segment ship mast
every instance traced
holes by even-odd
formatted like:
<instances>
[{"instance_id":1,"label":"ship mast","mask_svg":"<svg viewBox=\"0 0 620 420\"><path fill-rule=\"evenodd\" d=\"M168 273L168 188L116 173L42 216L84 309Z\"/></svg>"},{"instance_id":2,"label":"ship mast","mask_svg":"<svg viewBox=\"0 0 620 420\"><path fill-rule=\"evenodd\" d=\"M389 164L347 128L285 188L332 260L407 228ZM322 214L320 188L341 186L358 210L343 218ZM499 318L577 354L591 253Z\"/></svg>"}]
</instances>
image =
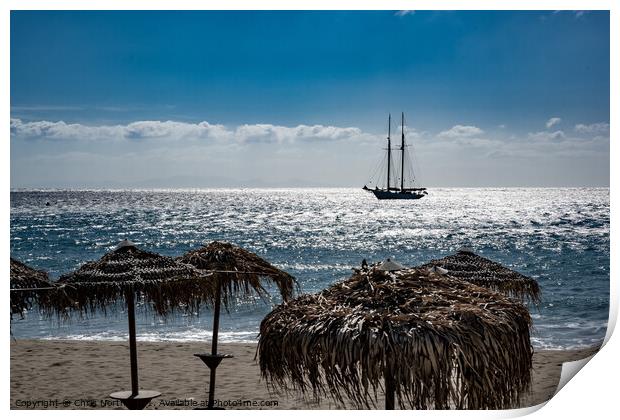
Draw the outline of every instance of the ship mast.
<instances>
[{"instance_id":1,"label":"ship mast","mask_svg":"<svg viewBox=\"0 0 620 420\"><path fill-rule=\"evenodd\" d=\"M390 175L391 167L390 169L391 157L391 137L390 139L391 133L391 114L389 114L388 135L387 139L388 141L388 145L387 166L387 191L391 190L390 189Z\"/></svg>"},{"instance_id":2,"label":"ship mast","mask_svg":"<svg viewBox=\"0 0 620 420\"><path fill-rule=\"evenodd\" d=\"M401 134L402 132L401 139L401 184L400 188L402 192L404 189L404 160L405 146L404 125L404 112L402 113L401 126Z\"/></svg>"}]
</instances>

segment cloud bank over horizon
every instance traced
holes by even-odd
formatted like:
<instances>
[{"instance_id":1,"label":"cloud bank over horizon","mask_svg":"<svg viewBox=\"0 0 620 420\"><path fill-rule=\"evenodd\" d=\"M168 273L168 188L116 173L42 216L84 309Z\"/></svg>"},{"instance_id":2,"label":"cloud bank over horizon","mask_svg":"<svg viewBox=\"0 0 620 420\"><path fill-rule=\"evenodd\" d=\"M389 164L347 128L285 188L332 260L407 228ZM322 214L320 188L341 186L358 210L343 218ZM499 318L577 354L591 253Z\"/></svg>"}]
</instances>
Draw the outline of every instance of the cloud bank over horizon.
<instances>
[{"instance_id":1,"label":"cloud bank over horizon","mask_svg":"<svg viewBox=\"0 0 620 420\"><path fill-rule=\"evenodd\" d=\"M321 124L288 126L267 123L230 126L205 121L195 122L139 120L124 124L88 124L41 120L28 122L15 117L11 121L11 188L46 187L181 187L348 186L363 185L374 165L384 154L385 133L369 133L357 127L341 127ZM408 144L412 144L422 182L435 186L534 186L609 185L609 122L578 123L562 130L557 127L561 120L558 116L557 122L545 124L546 130L518 134L503 128L499 131L470 124L455 124L449 128L432 132L406 127ZM546 173L545 182L536 181L535 174ZM398 147L399 135L393 131L393 147ZM553 173L549 171L550 164L560 169Z\"/></svg>"},{"instance_id":2,"label":"cloud bank over horizon","mask_svg":"<svg viewBox=\"0 0 620 420\"><path fill-rule=\"evenodd\" d=\"M195 123L172 121L137 121L122 125L87 125L76 123L67 124L63 121L35 121L25 122L20 119L12 118L10 124L12 137L27 139L102 141L164 139L180 141L185 140L198 140L202 139L223 142L251 143L255 142L278 143L292 143L299 141L344 140L366 136L359 128L351 127L339 127L319 125L299 125L292 127L269 124L243 124L232 129L220 124L211 124L206 121Z\"/></svg>"}]
</instances>

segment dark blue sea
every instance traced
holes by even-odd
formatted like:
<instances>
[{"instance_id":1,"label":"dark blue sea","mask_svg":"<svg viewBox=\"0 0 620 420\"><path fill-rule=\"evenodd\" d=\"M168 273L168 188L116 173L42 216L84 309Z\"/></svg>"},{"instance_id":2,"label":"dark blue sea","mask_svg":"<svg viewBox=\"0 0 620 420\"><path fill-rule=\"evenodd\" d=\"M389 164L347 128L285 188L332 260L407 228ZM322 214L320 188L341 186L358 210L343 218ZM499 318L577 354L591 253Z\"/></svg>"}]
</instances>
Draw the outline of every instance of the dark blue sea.
<instances>
[{"instance_id":1,"label":"dark blue sea","mask_svg":"<svg viewBox=\"0 0 620 420\"><path fill-rule=\"evenodd\" d=\"M380 201L360 189L246 189L111 191L11 191L11 255L37 268L49 271L53 278L77 268L86 261L98 259L124 238L130 239L145 249L174 257L213 240L229 241L253 251L294 275L300 283L303 292L313 293L348 277L361 260L377 261L390 257L406 265L417 265L452 253L463 246L537 279L543 290L543 304L530 308L534 319L533 345L538 348L576 348L600 343L605 335L609 310L610 221L609 188L556 189L516 188L494 189L431 189L427 197L414 201ZM13 319L11 329L15 338L35 338L124 340L127 333L125 313L121 309L116 314L98 315L85 320L75 316L67 323L43 318L33 310L23 319ZM207 341L211 335L211 313L207 308L194 316L176 315L163 320L141 307L137 327L139 340L160 341ZM223 317L220 336L223 341L256 341L260 321L278 299L240 301Z\"/></svg>"}]
</instances>

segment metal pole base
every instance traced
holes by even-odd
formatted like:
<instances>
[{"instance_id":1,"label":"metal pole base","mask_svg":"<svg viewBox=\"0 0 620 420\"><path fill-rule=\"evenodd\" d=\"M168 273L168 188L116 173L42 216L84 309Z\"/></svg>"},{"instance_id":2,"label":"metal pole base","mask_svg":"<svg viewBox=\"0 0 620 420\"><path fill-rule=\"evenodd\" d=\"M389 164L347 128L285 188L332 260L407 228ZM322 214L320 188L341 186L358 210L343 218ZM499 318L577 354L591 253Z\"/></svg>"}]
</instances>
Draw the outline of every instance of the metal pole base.
<instances>
[{"instance_id":1,"label":"metal pole base","mask_svg":"<svg viewBox=\"0 0 620 420\"><path fill-rule=\"evenodd\" d=\"M144 390L140 390L136 396L130 391L123 391L117 392L110 394L110 397L121 401L123 405L130 410L142 410L149 404L152 399L157 397L161 395L161 393L156 391Z\"/></svg>"},{"instance_id":2,"label":"metal pole base","mask_svg":"<svg viewBox=\"0 0 620 420\"><path fill-rule=\"evenodd\" d=\"M223 359L230 358L234 355L226 354L217 354L199 353L194 355L202 360L207 366L210 370L209 394L208 405L205 409L224 409L220 407L215 407L215 400L214 396L215 390L215 386L216 370L219 365Z\"/></svg>"},{"instance_id":3,"label":"metal pole base","mask_svg":"<svg viewBox=\"0 0 620 420\"><path fill-rule=\"evenodd\" d=\"M194 356L198 357L211 369L216 369L224 358L232 358L235 356L228 354L212 354L202 353L200 354L194 354Z\"/></svg>"}]
</instances>

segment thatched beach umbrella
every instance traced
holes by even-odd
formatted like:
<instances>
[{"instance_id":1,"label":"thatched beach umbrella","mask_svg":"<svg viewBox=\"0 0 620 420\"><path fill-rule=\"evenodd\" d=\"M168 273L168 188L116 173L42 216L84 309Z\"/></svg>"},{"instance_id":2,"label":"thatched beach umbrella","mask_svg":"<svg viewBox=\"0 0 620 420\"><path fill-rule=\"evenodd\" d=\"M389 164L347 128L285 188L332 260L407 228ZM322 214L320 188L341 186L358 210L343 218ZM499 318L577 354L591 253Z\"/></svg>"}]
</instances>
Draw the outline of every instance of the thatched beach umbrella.
<instances>
[{"instance_id":1,"label":"thatched beach umbrella","mask_svg":"<svg viewBox=\"0 0 620 420\"><path fill-rule=\"evenodd\" d=\"M32 305L42 293L48 293L53 287L46 272L34 269L15 259L10 258L10 284L11 318L14 314L18 314L23 317L23 312L30 309Z\"/></svg>"},{"instance_id":2,"label":"thatched beach umbrella","mask_svg":"<svg viewBox=\"0 0 620 420\"><path fill-rule=\"evenodd\" d=\"M386 408L393 408L397 395L400 408L409 407L419 409L501 409L515 406L531 383L532 349L530 343L530 316L524 305L487 289L465 282L420 269L409 269L392 274L376 270L358 274L315 295L306 295L280 305L264 318L261 324L258 351L262 376L274 388L290 391L312 392L315 398L331 396L344 405L346 397L360 408L376 405L378 391L384 382Z\"/></svg>"},{"instance_id":3,"label":"thatched beach umbrella","mask_svg":"<svg viewBox=\"0 0 620 420\"><path fill-rule=\"evenodd\" d=\"M64 287L42 302L46 308L65 315L72 310L82 313L94 312L98 309L105 310L114 306L119 299L124 299L128 314L131 374L131 391L114 392L110 397L121 400L129 409L142 409L154 398L161 394L157 391L139 390L136 342L134 301L136 297L147 304L151 304L154 311L161 315L166 315L177 309L189 311L197 309L201 303L211 301L214 295L213 282L191 266L176 261L172 258L139 249L129 241L122 241L115 250L104 255L100 260L84 264L77 271L60 277L58 284Z\"/></svg>"},{"instance_id":4,"label":"thatched beach umbrella","mask_svg":"<svg viewBox=\"0 0 620 420\"><path fill-rule=\"evenodd\" d=\"M268 280L277 286L282 297L285 301L291 298L296 284L294 277L276 267L252 252L231 244L217 241L198 249L190 251L177 259L180 261L212 275L217 288L214 307L213 333L211 353L196 354L210 369L209 395L208 408L214 408L214 399L216 372L217 367L223 359L232 357L232 355L218 353L217 349L221 300L227 305L232 298L240 296L247 296L253 293L263 297L268 294L262 283L263 280Z\"/></svg>"},{"instance_id":5,"label":"thatched beach umbrella","mask_svg":"<svg viewBox=\"0 0 620 420\"><path fill-rule=\"evenodd\" d=\"M524 275L508 268L500 264L478 255L469 249L463 247L455 254L440 259L436 259L419 267L424 268L430 268L439 267L448 271L447 275L453 277L467 281L474 284L494 290L523 301L530 301L534 303L540 302L540 288L537 282L532 278Z\"/></svg>"}]
</instances>

